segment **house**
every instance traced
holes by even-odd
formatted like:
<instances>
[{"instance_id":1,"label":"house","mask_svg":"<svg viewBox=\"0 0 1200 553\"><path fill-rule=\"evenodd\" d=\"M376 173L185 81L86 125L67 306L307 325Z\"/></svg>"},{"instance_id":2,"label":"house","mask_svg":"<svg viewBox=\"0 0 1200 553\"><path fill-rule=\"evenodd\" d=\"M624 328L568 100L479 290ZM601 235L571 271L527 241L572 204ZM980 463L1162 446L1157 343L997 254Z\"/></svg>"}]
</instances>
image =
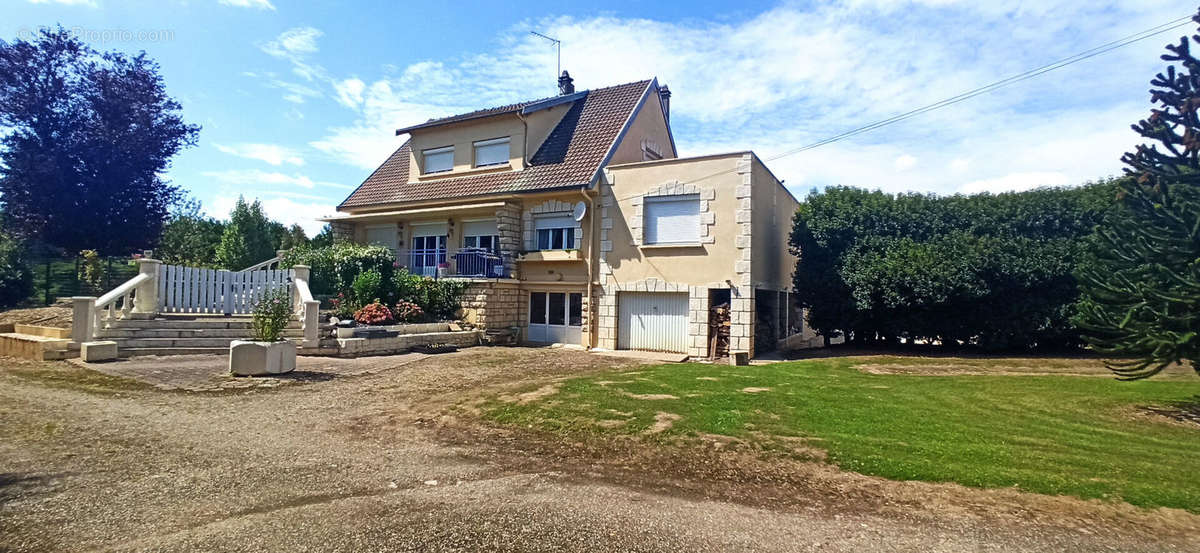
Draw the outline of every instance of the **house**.
<instances>
[{"instance_id":1,"label":"house","mask_svg":"<svg viewBox=\"0 0 1200 553\"><path fill-rule=\"evenodd\" d=\"M488 328L517 328L524 342L576 344L592 348L656 350L708 357L714 334L726 333L730 350L762 353L787 344L813 345L821 339L806 329L789 291L796 258L788 251L787 238L797 201L751 151L680 158L670 126L670 90L655 79L577 92L567 71L562 72L558 96L435 119L396 130L410 138L337 207L338 215L327 218L338 240L380 244L394 250L403 267L430 276L472 279L464 305L467 320Z\"/></svg>"}]
</instances>

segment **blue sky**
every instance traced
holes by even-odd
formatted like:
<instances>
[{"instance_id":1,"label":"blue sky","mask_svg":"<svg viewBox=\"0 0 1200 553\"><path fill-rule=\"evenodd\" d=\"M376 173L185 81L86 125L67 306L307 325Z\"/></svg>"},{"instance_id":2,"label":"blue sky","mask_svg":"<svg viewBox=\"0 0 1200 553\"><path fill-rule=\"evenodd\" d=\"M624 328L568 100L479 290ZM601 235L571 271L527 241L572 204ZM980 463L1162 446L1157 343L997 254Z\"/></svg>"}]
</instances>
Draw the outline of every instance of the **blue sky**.
<instances>
[{"instance_id":1,"label":"blue sky","mask_svg":"<svg viewBox=\"0 0 1200 553\"><path fill-rule=\"evenodd\" d=\"M316 216L326 214L403 141L392 130L427 118L554 94L554 48L527 33L533 29L563 39L563 64L582 90L655 76L672 88L672 124L681 155L752 149L764 158L912 109L1191 13L1195 3L1148 0L1120 2L1061 0L990 2L858 0L789 3L605 2L601 10L558 2L495 3L293 2L286 0L117 1L113 0L5 0L0 36L9 41L56 22L77 31L98 50L146 51L161 64L169 92L183 104L185 118L202 126L200 145L179 155L168 175L218 216L224 216L239 194L261 199L272 217L317 231ZM974 192L1073 184L1120 173L1119 155L1139 142L1128 126L1148 112L1148 81L1161 67L1162 45L1183 35L1182 28L979 98L841 142L767 163L798 197L815 187L842 184L895 191Z\"/></svg>"}]
</instances>

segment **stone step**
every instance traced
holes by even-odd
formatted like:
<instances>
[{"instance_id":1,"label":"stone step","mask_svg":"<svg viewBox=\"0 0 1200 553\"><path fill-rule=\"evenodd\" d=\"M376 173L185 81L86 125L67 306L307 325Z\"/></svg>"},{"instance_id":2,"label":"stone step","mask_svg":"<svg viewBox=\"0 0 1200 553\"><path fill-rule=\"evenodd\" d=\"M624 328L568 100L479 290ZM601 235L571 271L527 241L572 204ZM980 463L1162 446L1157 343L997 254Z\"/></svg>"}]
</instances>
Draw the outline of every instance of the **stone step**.
<instances>
[{"instance_id":1,"label":"stone step","mask_svg":"<svg viewBox=\"0 0 1200 553\"><path fill-rule=\"evenodd\" d=\"M154 347L148 348L118 348L118 356L123 357L149 356L151 355L162 356L185 355L220 354L227 354L229 350L227 346L225 347L200 347L158 348Z\"/></svg>"},{"instance_id":2,"label":"stone step","mask_svg":"<svg viewBox=\"0 0 1200 553\"><path fill-rule=\"evenodd\" d=\"M241 338L249 337L251 333L249 328L178 328L174 329L152 328L110 328L97 330L96 336L108 339L135 338ZM284 335L288 337L297 337L302 335L302 329L297 327L285 329Z\"/></svg>"},{"instance_id":3,"label":"stone step","mask_svg":"<svg viewBox=\"0 0 1200 553\"><path fill-rule=\"evenodd\" d=\"M118 349L133 348L182 348L205 347L228 347L232 341L240 339L248 339L248 337L211 337L207 338L127 338L117 339ZM299 338L292 338L292 341L299 341Z\"/></svg>"},{"instance_id":4,"label":"stone step","mask_svg":"<svg viewBox=\"0 0 1200 553\"><path fill-rule=\"evenodd\" d=\"M251 320L247 318L182 319L164 319L160 318L151 320L121 319L109 321L105 330L116 329L243 329L249 330L251 326ZM301 326L298 321L291 321L287 328L292 329L297 329Z\"/></svg>"}]
</instances>

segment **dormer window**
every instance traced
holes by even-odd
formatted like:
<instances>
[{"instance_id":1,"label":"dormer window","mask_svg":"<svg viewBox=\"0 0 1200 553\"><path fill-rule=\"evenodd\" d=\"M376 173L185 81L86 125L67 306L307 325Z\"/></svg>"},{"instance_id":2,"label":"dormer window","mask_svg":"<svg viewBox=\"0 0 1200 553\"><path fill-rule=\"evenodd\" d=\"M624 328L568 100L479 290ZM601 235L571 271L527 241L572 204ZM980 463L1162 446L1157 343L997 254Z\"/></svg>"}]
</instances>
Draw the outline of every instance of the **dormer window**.
<instances>
[{"instance_id":1,"label":"dormer window","mask_svg":"<svg viewBox=\"0 0 1200 553\"><path fill-rule=\"evenodd\" d=\"M494 139L479 141L473 143L474 151L474 167L480 167L507 165L510 161L510 137L503 137Z\"/></svg>"},{"instance_id":2,"label":"dormer window","mask_svg":"<svg viewBox=\"0 0 1200 553\"><path fill-rule=\"evenodd\" d=\"M453 146L422 150L423 174L447 172L453 170L454 156L454 150Z\"/></svg>"}]
</instances>

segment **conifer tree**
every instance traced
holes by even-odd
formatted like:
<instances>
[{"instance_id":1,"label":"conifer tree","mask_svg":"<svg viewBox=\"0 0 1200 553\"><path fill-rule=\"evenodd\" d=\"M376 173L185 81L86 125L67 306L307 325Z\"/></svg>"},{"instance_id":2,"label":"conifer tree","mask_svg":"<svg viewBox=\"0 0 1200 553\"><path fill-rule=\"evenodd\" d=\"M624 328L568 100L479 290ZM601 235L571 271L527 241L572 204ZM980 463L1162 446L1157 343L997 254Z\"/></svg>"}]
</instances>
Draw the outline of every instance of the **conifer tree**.
<instances>
[{"instance_id":1,"label":"conifer tree","mask_svg":"<svg viewBox=\"0 0 1200 553\"><path fill-rule=\"evenodd\" d=\"M1200 317L1200 112L1200 62L1190 51L1191 40L1200 43L1200 34L1167 46L1162 59L1173 64L1151 81L1151 114L1132 128L1153 143L1140 145L1122 157L1128 177L1121 180L1115 208L1098 228L1093 243L1093 259L1078 273L1084 289L1076 320L1091 348L1102 353L1131 359L1109 362L1109 367L1120 379L1139 379L1153 376L1174 363L1187 363L1198 372ZM1192 19L1200 24L1200 12Z\"/></svg>"}]
</instances>

